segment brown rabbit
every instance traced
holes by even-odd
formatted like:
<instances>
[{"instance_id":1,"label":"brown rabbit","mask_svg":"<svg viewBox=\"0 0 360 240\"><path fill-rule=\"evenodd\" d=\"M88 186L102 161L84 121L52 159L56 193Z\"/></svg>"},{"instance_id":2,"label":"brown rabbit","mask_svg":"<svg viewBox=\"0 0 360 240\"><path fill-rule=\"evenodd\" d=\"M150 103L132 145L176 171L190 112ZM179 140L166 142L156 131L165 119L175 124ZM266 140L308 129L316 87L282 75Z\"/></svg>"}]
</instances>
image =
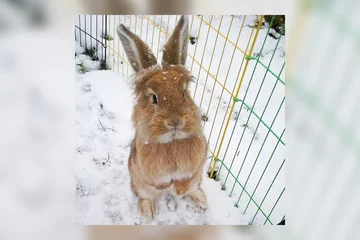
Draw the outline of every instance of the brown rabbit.
<instances>
[{"instance_id":1,"label":"brown rabbit","mask_svg":"<svg viewBox=\"0 0 360 240\"><path fill-rule=\"evenodd\" d=\"M148 221L153 219L155 211L154 206L155 199L163 192L169 190L176 196L181 196L189 195L201 209L207 209L206 197L200 186L207 149L207 144L201 128L201 118L199 110L192 99L187 88L189 82L193 80L191 73L184 68L187 52L189 23L187 17L182 16L163 50L162 66L157 65L157 60L147 45L137 36L121 24L117 29L118 35L124 47L127 57L136 73L134 76L135 92L137 102L133 110L132 119L135 130L135 138L132 144L128 165L131 178L131 189L139 199L139 206L142 216Z\"/></svg>"}]
</instances>

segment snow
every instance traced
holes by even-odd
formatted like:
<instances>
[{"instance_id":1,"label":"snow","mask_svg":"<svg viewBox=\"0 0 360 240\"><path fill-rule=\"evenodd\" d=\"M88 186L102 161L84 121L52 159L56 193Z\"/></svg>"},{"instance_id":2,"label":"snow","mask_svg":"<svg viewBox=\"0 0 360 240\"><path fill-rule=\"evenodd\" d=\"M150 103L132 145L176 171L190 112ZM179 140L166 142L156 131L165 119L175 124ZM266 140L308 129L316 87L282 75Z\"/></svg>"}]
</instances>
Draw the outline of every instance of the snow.
<instances>
[{"instance_id":1,"label":"snow","mask_svg":"<svg viewBox=\"0 0 360 240\"><path fill-rule=\"evenodd\" d=\"M141 224L136 199L130 190L127 164L133 133L131 118L132 107L135 102L129 77L134 71L119 64L120 58L109 50L108 55L111 60L108 64L114 71L98 71L100 63L83 54L84 49L76 41L75 50L77 55L75 59L77 75L76 89L77 93L76 110L77 157L75 163L77 184L76 221L81 224L91 225L96 224ZM241 75L239 69L243 70L242 58L243 54L219 36L215 47L217 35L216 31L210 31L207 43L206 38L209 27L203 22L201 29L199 19L195 16L191 32L193 37L199 35L195 45L189 44L188 53L209 70L210 75L196 63L192 64L192 59L188 56L186 66L193 74L198 84L191 83L189 89L202 114L207 117L207 121L203 123L205 136L209 139L209 148L213 151L218 148L223 126L223 119L228 116L232 101L232 96L213 80L213 76L231 91L236 86ZM260 204L285 157L284 150L285 146L278 142L277 138L253 115L249 116L251 112L239 101L235 106L219 157L228 167L232 166L232 173L236 176L241 169L238 179L251 195L256 188L253 198ZM220 182L209 179L206 173L210 164L209 158L205 165L202 187L207 196L209 207L205 212L197 208L189 198L177 199L167 194L158 199L156 219L150 224L195 224L234 225L249 224L258 209L252 202L244 215L243 212L250 199L244 191L239 202L238 200L242 190L233 177L222 167L220 173ZM245 75L238 97L254 110L273 131L277 136L281 135L285 127L285 106L282 102L285 94L285 86L280 82L262 66L254 61L249 61L248 69ZM245 50L252 28L248 27L253 24L255 16L248 16L242 25L243 16L234 18L230 32L229 30L231 16L215 17L204 16L205 21L210 22L216 30L220 25L220 32L241 49ZM267 29L260 30L254 50L253 57L257 56L263 46L260 60L266 67L273 58L270 68L275 74L279 74L284 61L285 51L285 42L283 36L278 45L276 40L268 36L266 43L262 46ZM283 167L262 205L263 210L268 214L285 186L285 176ZM161 34L158 42L158 28L154 30L154 39L152 36L153 28L151 24L148 29L143 26L141 38L147 42L160 62L161 54L160 50L165 41L165 36ZM114 22L131 23L130 30L135 31L135 17L124 16L120 18L108 20L110 25L108 34L114 39L108 42L112 46L120 46L119 54L123 56L121 44L111 30ZM278 203L270 218L274 223L279 222L285 214L283 196ZM163 22L158 15L154 21L165 30L169 18L163 15ZM265 219L259 211L253 224L263 224ZM170 18L169 33L175 26L175 15ZM136 32L139 35L141 18L138 16ZM280 75L281 80L285 82L285 68ZM280 105L282 106L274 122L272 122ZM226 181L226 189L222 192L221 187ZM242 35L238 39L238 33L242 26ZM147 26L147 21L144 17L142 25ZM85 72L81 72L81 66L85 68ZM81 41L84 47L84 34ZM255 67L254 76L249 82ZM238 201L239 209L234 207ZM88 38L87 45L92 42ZM216 170L221 167L217 163ZM273 90L273 96L268 99ZM230 141L232 130L234 134ZM261 183L257 185L261 176ZM283 135L282 140L286 142Z\"/></svg>"},{"instance_id":2,"label":"snow","mask_svg":"<svg viewBox=\"0 0 360 240\"><path fill-rule=\"evenodd\" d=\"M75 165L77 188L77 200L76 204L77 214L76 221L80 224L142 224L137 208L137 200L130 190L129 175L127 168L127 164L133 133L130 129L131 123L132 101L133 97L130 86L117 74L111 71L92 71L84 74L77 74L76 91L77 89L76 109L77 155ZM194 203L188 198L178 199L169 195L162 196L157 203L158 213L155 220L150 224L200 224L247 224L249 217L241 215L241 211L233 207L232 200L225 194L219 195L217 191L221 191L216 182L206 177L206 172L204 172L204 182L203 186L208 198L209 210L205 212L196 207ZM216 206L219 202L228 208L226 212Z\"/></svg>"}]
</instances>

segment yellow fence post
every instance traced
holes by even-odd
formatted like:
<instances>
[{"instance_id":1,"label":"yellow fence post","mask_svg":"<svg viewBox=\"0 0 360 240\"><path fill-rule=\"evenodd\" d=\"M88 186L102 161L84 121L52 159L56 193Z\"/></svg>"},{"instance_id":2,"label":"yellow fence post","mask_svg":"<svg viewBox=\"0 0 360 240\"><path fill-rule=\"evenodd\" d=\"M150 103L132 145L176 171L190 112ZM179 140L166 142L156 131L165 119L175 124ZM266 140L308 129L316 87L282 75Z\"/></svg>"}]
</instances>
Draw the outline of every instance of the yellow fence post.
<instances>
[{"instance_id":1,"label":"yellow fence post","mask_svg":"<svg viewBox=\"0 0 360 240\"><path fill-rule=\"evenodd\" d=\"M246 61L243 73L242 74L235 96L237 98L241 88L243 80L245 76L249 62L251 59L247 57L248 56L252 56L252 54L258 35L260 29L265 15L261 15L256 31L254 38L252 42L251 47L249 52L246 57ZM229 115L223 133L218 149L214 158L214 162L210 173L210 178L214 177L213 176L216 165L217 160L219 156L224 140L231 117L233 113L236 102L234 101L233 101Z\"/></svg>"}]
</instances>

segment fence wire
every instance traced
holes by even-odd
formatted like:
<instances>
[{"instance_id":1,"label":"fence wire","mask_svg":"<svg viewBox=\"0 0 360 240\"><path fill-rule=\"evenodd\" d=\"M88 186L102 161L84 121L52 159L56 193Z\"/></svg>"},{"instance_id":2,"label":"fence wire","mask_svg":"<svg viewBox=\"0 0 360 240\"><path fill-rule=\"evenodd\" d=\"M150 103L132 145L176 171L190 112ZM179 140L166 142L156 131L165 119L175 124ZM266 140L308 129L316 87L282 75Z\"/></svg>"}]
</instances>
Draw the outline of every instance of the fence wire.
<instances>
[{"instance_id":1,"label":"fence wire","mask_svg":"<svg viewBox=\"0 0 360 240\"><path fill-rule=\"evenodd\" d=\"M273 26L277 16L270 17L270 21L265 21L263 16L215 16L193 15L190 19L190 28L188 57L186 65L197 80L190 88L194 100L201 110L204 131L209 143L209 177L221 183L220 187L234 199L234 206L242 209L244 214L249 215L249 224L276 224L285 218L283 195L285 190L284 175L285 156L284 152L285 144L284 136L285 132L285 60L284 27L279 31L275 31ZM115 31L117 25L122 23L142 38L150 47L159 60L162 55L161 47L168 39L180 16L151 15L91 16L82 15L76 19L75 30L75 40L79 42L93 59L101 62L101 69L110 69L128 78L133 72Z\"/></svg>"}]
</instances>

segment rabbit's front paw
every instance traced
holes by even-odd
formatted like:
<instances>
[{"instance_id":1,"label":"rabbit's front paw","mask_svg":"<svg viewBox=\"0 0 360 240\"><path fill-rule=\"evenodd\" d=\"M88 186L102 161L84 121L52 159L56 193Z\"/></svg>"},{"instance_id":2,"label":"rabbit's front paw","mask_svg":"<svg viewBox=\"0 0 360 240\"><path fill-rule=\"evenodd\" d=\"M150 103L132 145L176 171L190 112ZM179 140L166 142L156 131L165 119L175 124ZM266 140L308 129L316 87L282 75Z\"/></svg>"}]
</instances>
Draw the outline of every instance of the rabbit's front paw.
<instances>
[{"instance_id":1,"label":"rabbit's front paw","mask_svg":"<svg viewBox=\"0 0 360 240\"><path fill-rule=\"evenodd\" d=\"M140 209L143 221L146 221L144 222L148 223L154 218L155 212L155 208L154 204L151 200L147 199L141 199L140 202Z\"/></svg>"},{"instance_id":2,"label":"rabbit's front paw","mask_svg":"<svg viewBox=\"0 0 360 240\"><path fill-rule=\"evenodd\" d=\"M190 194L190 196L197 206L204 210L208 209L207 208L207 202L206 197L204 193L201 189L199 189L194 192L195 193Z\"/></svg>"}]
</instances>

